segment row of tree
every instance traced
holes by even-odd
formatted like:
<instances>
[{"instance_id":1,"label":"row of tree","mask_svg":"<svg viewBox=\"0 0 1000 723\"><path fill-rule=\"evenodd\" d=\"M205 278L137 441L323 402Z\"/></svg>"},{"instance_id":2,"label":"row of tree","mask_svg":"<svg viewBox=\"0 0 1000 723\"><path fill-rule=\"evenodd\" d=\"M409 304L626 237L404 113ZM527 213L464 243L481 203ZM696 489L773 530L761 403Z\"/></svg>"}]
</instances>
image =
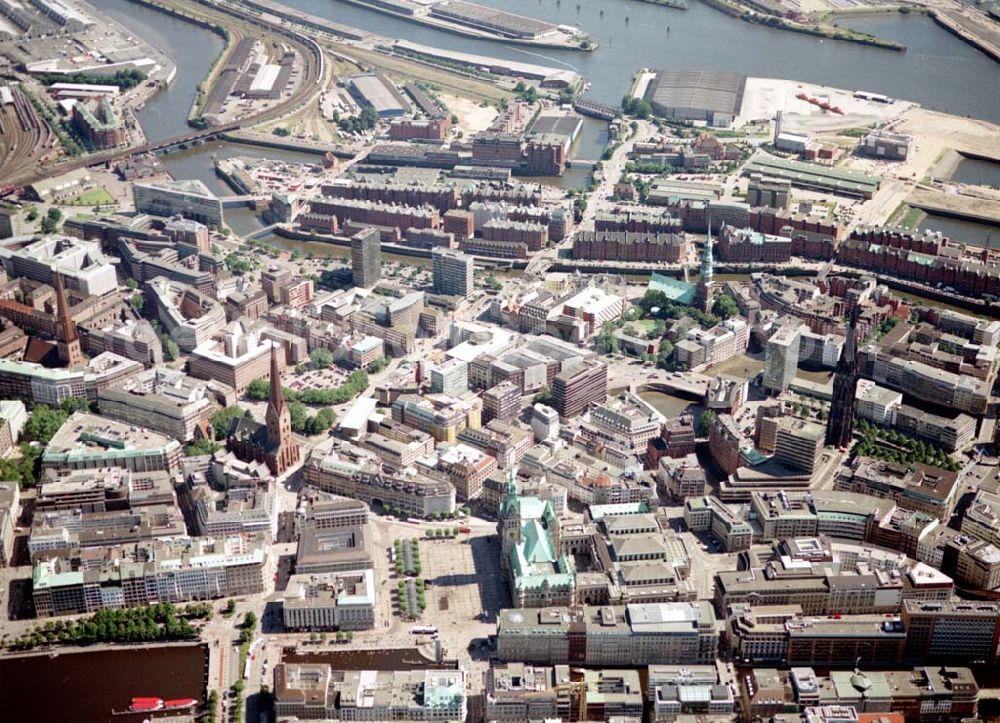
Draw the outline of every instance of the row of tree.
<instances>
[{"instance_id":1,"label":"row of tree","mask_svg":"<svg viewBox=\"0 0 1000 723\"><path fill-rule=\"evenodd\" d=\"M90 617L78 620L52 621L29 629L11 643L10 648L17 650L27 650L39 645L61 643L81 645L114 642L144 642L189 639L197 636L197 629L189 622L188 617L204 617L204 609L199 605L190 613L169 603L159 603L152 605L120 609L109 609L99 610Z\"/></svg>"},{"instance_id":2,"label":"row of tree","mask_svg":"<svg viewBox=\"0 0 1000 723\"><path fill-rule=\"evenodd\" d=\"M112 75L92 75L80 72L70 74L44 73L34 77L47 86L58 82L91 85L114 85L124 90L133 88L145 80L147 76L142 71L133 68L120 70Z\"/></svg>"},{"instance_id":3,"label":"row of tree","mask_svg":"<svg viewBox=\"0 0 1000 723\"><path fill-rule=\"evenodd\" d=\"M950 456L942 448L921 440L916 439L893 429L886 429L870 423L866 420L859 420L855 427L855 432L860 438L858 442L852 449L852 456L864 456L904 465L919 463L955 472L961 470L961 464Z\"/></svg>"},{"instance_id":4,"label":"row of tree","mask_svg":"<svg viewBox=\"0 0 1000 723\"><path fill-rule=\"evenodd\" d=\"M367 388L369 381L367 372L359 369L352 372L340 386L334 388L295 390L287 388L283 389L284 397L291 402L297 401L310 406L326 406L346 403L355 397ZM261 378L253 380L248 386L246 394L249 399L256 401L265 401L269 399L270 393L270 382L266 379Z\"/></svg>"}]
</instances>

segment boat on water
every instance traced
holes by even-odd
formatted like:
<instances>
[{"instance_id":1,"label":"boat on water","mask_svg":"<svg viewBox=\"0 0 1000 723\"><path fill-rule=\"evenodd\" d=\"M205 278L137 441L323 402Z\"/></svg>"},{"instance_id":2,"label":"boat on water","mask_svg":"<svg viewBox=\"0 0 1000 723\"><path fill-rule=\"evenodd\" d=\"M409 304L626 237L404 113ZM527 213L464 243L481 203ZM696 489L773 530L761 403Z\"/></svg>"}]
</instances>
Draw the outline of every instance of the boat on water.
<instances>
[{"instance_id":1,"label":"boat on water","mask_svg":"<svg viewBox=\"0 0 1000 723\"><path fill-rule=\"evenodd\" d=\"M133 712L147 712L160 710L164 708L164 703L163 699L156 697L133 697L130 705L129 710Z\"/></svg>"},{"instance_id":2,"label":"boat on water","mask_svg":"<svg viewBox=\"0 0 1000 723\"><path fill-rule=\"evenodd\" d=\"M192 708L196 706L198 702L195 698L164 699L157 697L133 697L129 708L129 712L150 712L164 710L184 710Z\"/></svg>"}]
</instances>

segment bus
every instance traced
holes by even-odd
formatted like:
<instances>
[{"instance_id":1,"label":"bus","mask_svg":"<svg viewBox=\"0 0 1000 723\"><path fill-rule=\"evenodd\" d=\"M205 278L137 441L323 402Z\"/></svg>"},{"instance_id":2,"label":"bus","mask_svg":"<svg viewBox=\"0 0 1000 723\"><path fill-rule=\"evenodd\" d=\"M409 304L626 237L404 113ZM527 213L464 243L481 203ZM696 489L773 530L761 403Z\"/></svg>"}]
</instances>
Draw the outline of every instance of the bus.
<instances>
[{"instance_id":1,"label":"bus","mask_svg":"<svg viewBox=\"0 0 1000 723\"><path fill-rule=\"evenodd\" d=\"M412 634L421 635L434 635L438 633L438 629L433 626L416 626L411 630Z\"/></svg>"}]
</instances>

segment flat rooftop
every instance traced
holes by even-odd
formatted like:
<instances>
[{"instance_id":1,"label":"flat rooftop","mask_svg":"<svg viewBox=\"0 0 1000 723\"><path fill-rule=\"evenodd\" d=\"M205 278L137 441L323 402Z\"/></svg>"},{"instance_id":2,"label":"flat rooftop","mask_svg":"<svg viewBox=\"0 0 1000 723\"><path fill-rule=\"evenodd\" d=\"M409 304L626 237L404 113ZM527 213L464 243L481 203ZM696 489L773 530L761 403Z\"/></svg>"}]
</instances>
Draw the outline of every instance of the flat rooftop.
<instances>
[{"instance_id":1,"label":"flat rooftop","mask_svg":"<svg viewBox=\"0 0 1000 723\"><path fill-rule=\"evenodd\" d=\"M117 422L104 417L76 411L64 424L52 438L46 448L43 459L53 455L72 453L78 453L82 455L112 451L123 453L129 450L158 450L174 445L180 445L178 441L148 429Z\"/></svg>"},{"instance_id":2,"label":"flat rooftop","mask_svg":"<svg viewBox=\"0 0 1000 723\"><path fill-rule=\"evenodd\" d=\"M746 77L740 74L705 70L656 70L655 76L646 89L645 98L648 102L667 108L685 108L702 109L710 112L737 115L741 106Z\"/></svg>"}]
</instances>

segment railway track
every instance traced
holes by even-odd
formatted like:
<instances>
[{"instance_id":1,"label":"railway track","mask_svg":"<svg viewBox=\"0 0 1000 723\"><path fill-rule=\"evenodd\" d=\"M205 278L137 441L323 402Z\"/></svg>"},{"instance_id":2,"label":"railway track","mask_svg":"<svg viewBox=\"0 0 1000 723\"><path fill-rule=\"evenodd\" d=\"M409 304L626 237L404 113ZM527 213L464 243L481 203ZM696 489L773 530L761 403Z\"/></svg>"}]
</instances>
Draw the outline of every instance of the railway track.
<instances>
[{"instance_id":1,"label":"railway track","mask_svg":"<svg viewBox=\"0 0 1000 723\"><path fill-rule=\"evenodd\" d=\"M46 152L51 148L53 135L47 125L21 90L14 85L11 89L14 101L0 109L0 134L5 140L3 155L0 159L0 179L9 179L13 182L22 174L35 171Z\"/></svg>"}]
</instances>

